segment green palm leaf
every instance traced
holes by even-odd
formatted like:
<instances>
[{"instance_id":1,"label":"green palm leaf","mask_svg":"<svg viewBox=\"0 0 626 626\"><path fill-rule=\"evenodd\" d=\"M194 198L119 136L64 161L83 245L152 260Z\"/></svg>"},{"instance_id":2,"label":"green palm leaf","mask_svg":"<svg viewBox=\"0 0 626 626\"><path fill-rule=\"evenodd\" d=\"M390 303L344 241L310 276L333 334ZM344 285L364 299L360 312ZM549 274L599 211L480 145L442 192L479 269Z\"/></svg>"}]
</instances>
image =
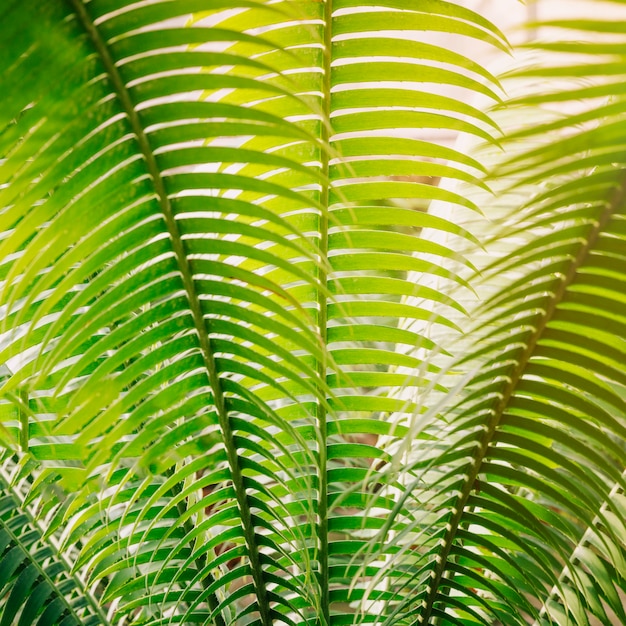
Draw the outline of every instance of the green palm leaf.
<instances>
[{"instance_id":1,"label":"green palm leaf","mask_svg":"<svg viewBox=\"0 0 626 626\"><path fill-rule=\"evenodd\" d=\"M498 218L498 230L475 257L482 273L470 281L481 298L468 308L473 321L453 370L471 377L461 393L440 401L437 421L424 427L436 440L412 467L421 477L411 496L422 517L401 537L402 544L419 543L420 548L398 583L394 618L402 623L525 624L567 624L624 623L624 544L623 519L625 394L621 343L624 270L622 244L624 202L621 158L615 156L623 114L623 97L610 88L622 60L592 68L556 58L555 63L515 72L517 81L549 76L571 78L564 91L537 91L512 102L501 112L506 124L519 124L508 133L512 156L496 169L499 187L508 184L488 214ZM569 100L582 100L581 111L569 117L548 112L534 127L518 127L529 107ZM570 29L620 29L601 21L550 24ZM576 53L597 55L595 44L579 44ZM573 48L549 43L549 50L570 53ZM608 93L615 94L610 104L591 99ZM594 75L593 88L578 79ZM406 556L392 561L394 569L407 560Z\"/></svg>"},{"instance_id":2,"label":"green palm leaf","mask_svg":"<svg viewBox=\"0 0 626 626\"><path fill-rule=\"evenodd\" d=\"M214 1L30 0L3 3L0 33L0 204L1 314L0 624L260 624L560 624L625 623L624 479L625 403L623 286L622 49L598 40L574 50L596 60L589 67L572 58L568 41L543 46L566 60L516 71L511 80L573 79L563 88L543 90L503 103L499 82L476 60L435 43L438 34L508 52L505 36L481 14L444 0ZM442 129L488 145L483 154L424 140L424 133ZM623 32L621 21L573 20L550 26L592 35ZM537 109L572 100L587 102L571 115L538 115ZM495 150L505 152L488 185L482 179ZM471 103L476 97L498 105L492 115Z\"/></svg>"},{"instance_id":3,"label":"green palm leaf","mask_svg":"<svg viewBox=\"0 0 626 626\"><path fill-rule=\"evenodd\" d=\"M14 465L9 455L2 456L3 466L1 478L2 496L0 503L0 544L2 552L2 565L0 579L3 597L0 615L2 624L94 624L111 624L98 600L79 577L72 572L71 564L74 556L59 549L57 537L46 536L43 530L43 524L37 520L36 508L25 501L29 486L29 467Z\"/></svg>"}]
</instances>

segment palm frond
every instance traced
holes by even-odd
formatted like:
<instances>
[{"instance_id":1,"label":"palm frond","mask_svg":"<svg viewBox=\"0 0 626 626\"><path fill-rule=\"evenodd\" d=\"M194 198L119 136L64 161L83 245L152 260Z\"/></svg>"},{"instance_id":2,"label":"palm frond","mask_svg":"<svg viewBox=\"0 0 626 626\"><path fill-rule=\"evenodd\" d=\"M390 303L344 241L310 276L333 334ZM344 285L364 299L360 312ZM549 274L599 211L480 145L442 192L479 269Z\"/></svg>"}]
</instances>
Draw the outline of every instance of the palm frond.
<instances>
[{"instance_id":1,"label":"palm frond","mask_svg":"<svg viewBox=\"0 0 626 626\"><path fill-rule=\"evenodd\" d=\"M107 625L111 623L97 598L81 578L72 571L73 553L60 550L58 538L46 533L35 503L27 503L30 487L32 463L17 464L9 454L3 454L0 478L0 545L2 566L0 570L0 591L2 598L0 605L0 623L4 625L25 624Z\"/></svg>"},{"instance_id":2,"label":"palm frond","mask_svg":"<svg viewBox=\"0 0 626 626\"><path fill-rule=\"evenodd\" d=\"M618 46L596 43L602 32L623 33L621 21L571 21L545 24L574 32L574 39L588 33L590 44L548 43L554 64L534 65L512 73L509 80L530 81L557 78L566 82L551 90L541 81L509 102L496 117L505 129L509 156L495 169L495 185L501 190L495 202L480 205L498 226L483 227L485 248L467 256L481 272L469 280L479 295L468 308L471 320L465 340L458 343L452 377L471 376L461 393L450 394L425 430L434 440L411 466L419 478L413 483L412 506L422 516L395 540L387 530L387 541L404 546L388 567L405 567L397 585L394 619L386 623L429 624L593 624L624 623L624 447L626 400L623 366L624 202L624 171L618 147L625 108L617 78L626 66ZM554 103L569 103L572 114L554 110ZM610 57L598 63L598 46ZM578 61L586 53L595 65Z\"/></svg>"}]
</instances>

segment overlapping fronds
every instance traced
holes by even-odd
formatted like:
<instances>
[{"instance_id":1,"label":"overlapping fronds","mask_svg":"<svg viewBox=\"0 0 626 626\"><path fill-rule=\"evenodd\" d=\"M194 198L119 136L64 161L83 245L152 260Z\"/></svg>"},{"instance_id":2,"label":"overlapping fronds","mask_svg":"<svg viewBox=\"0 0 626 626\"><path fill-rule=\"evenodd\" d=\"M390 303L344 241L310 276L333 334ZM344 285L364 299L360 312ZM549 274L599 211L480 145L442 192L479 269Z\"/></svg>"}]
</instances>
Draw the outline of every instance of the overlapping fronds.
<instances>
[{"instance_id":1,"label":"overlapping fronds","mask_svg":"<svg viewBox=\"0 0 626 626\"><path fill-rule=\"evenodd\" d=\"M503 35L481 15L444 0L49 0L7 0L0 8L0 443L0 624L301 625L626 625L626 344L625 167L623 151L626 110L623 2L608 2L609 18L554 22L538 29L551 38L533 47L542 60L506 78L525 86L492 115L507 130L489 199L479 158L425 139L443 129L495 145L496 123L469 102L502 97L496 80L478 63L436 42L456 38L507 49Z\"/></svg>"},{"instance_id":2,"label":"overlapping fronds","mask_svg":"<svg viewBox=\"0 0 626 626\"><path fill-rule=\"evenodd\" d=\"M2 439L15 462L33 472L23 494L36 507L7 513L6 529L28 512L28 544L17 533L7 548L23 560L13 571L4 556L0 568L8 594L0 598L1 619L20 623L211 624L334 624L378 621L390 590L384 583L371 590L375 565L361 566L359 556L396 502L379 487L389 455L384 446L405 438L422 407L393 394L395 388L423 388L438 371L427 355L442 348L399 320L419 320L454 329L451 317L464 312L457 299L410 278L415 271L468 289L458 272L472 265L453 249L417 236L426 227L473 240L459 225L423 212L432 199L477 209L466 197L430 184L442 176L477 184L481 166L467 155L420 139L420 131L442 128L490 139L495 127L488 117L467 103L474 92L497 100L498 85L488 72L466 57L421 39L426 31L505 46L504 38L486 19L450 1L400 1L114 0L5 1L0 8L0 236L3 397ZM92 619L75 596L83 587L98 604ZM20 583L31 571L40 576L34 593ZM47 537L59 550L36 562ZM459 97L437 95L431 85L455 87ZM2 486L2 500L13 497L8 483ZM411 202L384 206L389 197Z\"/></svg>"},{"instance_id":3,"label":"overlapping fronds","mask_svg":"<svg viewBox=\"0 0 626 626\"><path fill-rule=\"evenodd\" d=\"M605 19L552 22L540 28L552 38L532 47L544 52L539 61L511 74L506 84L525 85L498 116L506 130L505 152L494 172L494 186L503 189L495 201L480 205L493 222L486 230L485 248L469 256L481 270L470 281L478 293L464 341L456 342L456 361L449 376L463 385L424 429L436 440L421 447L408 465L417 475L407 496L416 518L399 534L389 525L381 537L399 551L386 565L396 581L395 616L385 624L551 624L584 626L626 623L626 498L626 393L625 348L626 223L624 141L626 106L623 90L626 67L623 2L609 3ZM406 519L406 510L397 509L397 520Z\"/></svg>"}]
</instances>

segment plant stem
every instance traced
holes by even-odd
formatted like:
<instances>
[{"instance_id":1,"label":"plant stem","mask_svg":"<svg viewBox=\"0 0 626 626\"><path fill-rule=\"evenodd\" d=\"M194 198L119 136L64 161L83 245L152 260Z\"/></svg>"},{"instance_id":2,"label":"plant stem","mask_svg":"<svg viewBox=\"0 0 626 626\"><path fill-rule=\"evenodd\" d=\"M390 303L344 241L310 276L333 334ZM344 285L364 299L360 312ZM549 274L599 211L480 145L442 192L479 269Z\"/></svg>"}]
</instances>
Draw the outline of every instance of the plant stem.
<instances>
[{"instance_id":1,"label":"plant stem","mask_svg":"<svg viewBox=\"0 0 626 626\"><path fill-rule=\"evenodd\" d=\"M330 196L329 163L331 96L332 25L333 0L326 0L324 4L324 21L321 136L321 166L322 182L320 202L319 242L318 299L318 328L323 348L318 365L318 377L324 388L328 365L325 348L327 344L327 298L326 293L328 278L327 264L328 250L328 217ZM328 626L330 622L328 539L328 506L327 451L328 439L326 406L318 399L317 410L317 418L319 433L318 465L319 469L318 508L318 526L319 582L321 594L321 613L319 617L319 626Z\"/></svg>"}]
</instances>

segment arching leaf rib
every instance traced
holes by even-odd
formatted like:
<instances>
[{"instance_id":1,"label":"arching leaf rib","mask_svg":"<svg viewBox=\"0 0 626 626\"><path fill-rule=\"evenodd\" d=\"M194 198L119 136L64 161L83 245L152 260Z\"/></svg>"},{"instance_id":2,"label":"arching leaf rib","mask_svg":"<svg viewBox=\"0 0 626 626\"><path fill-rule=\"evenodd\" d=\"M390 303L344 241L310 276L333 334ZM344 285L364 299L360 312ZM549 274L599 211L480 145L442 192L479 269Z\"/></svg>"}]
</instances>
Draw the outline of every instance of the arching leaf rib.
<instances>
[{"instance_id":1,"label":"arching leaf rib","mask_svg":"<svg viewBox=\"0 0 626 626\"><path fill-rule=\"evenodd\" d=\"M270 626L272 621L264 574L260 558L260 553L234 437L214 356L207 326L180 230L157 161L129 92L117 68L107 44L101 35L82 0L69 0L80 22L87 33L103 64L113 88L126 115L148 170L170 239L188 302L219 421L240 513L242 527L248 549L248 555L261 619L264 626Z\"/></svg>"},{"instance_id":2,"label":"arching leaf rib","mask_svg":"<svg viewBox=\"0 0 626 626\"><path fill-rule=\"evenodd\" d=\"M333 0L325 0L323 20L322 80L322 115L320 131L321 146L321 188L320 201L319 244L320 266L318 270L318 280L321 286L317 293L318 317L318 327L322 343L325 347L328 342L327 328L328 324L328 272L325 265L329 250L329 206L331 197L330 182L330 158L329 149L331 128L330 123L332 108L331 96L332 74ZM329 544L328 475L328 440L327 407L319 400L316 409L319 435L318 450L318 550L320 597L320 611L319 622L320 626L330 626L330 589ZM325 351L318 360L318 369L317 374L320 381L326 381L328 363Z\"/></svg>"},{"instance_id":3,"label":"arching leaf rib","mask_svg":"<svg viewBox=\"0 0 626 626\"><path fill-rule=\"evenodd\" d=\"M443 579L448 567L448 561L471 495L475 489L476 481L486 457L489 446L527 368L540 340L571 285L575 282L579 269L585 262L615 213L622 208L626 199L626 176L621 176L619 184L596 223L591 228L577 255L572 260L558 287L551 296L549 303L528 340L525 349L517 360L517 364L510 375L495 405L490 411L490 417L483 434L475 449L470 467L452 511L436 562L431 572L431 579L427 588L427 594L414 624L427 625L434 613L435 605Z\"/></svg>"}]
</instances>

